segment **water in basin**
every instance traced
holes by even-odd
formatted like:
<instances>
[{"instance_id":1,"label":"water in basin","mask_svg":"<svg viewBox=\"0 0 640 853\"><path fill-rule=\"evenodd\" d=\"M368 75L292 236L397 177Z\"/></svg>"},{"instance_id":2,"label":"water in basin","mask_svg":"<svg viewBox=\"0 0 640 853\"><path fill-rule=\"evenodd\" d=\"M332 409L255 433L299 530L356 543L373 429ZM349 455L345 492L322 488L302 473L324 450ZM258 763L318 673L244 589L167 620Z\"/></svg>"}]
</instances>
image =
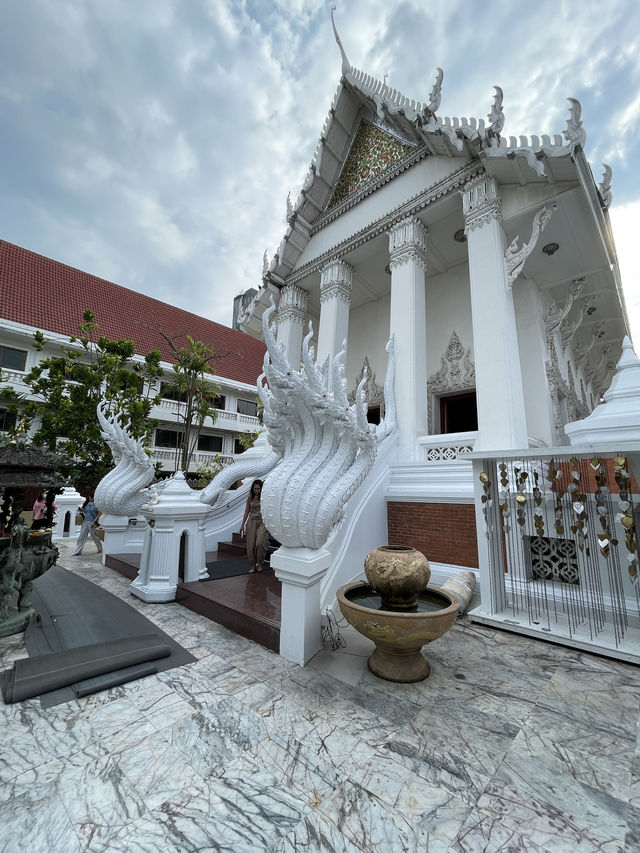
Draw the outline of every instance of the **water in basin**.
<instances>
[{"instance_id":1,"label":"water in basin","mask_svg":"<svg viewBox=\"0 0 640 853\"><path fill-rule=\"evenodd\" d=\"M381 596L376 593L371 586L364 584L345 592L345 597L355 604L374 610L382 610L381 602L382 602ZM434 591L427 589L419 594L417 605L412 610L394 611L397 612L416 612L420 613L427 612L433 612L447 608L451 606L451 602L444 596Z\"/></svg>"}]
</instances>

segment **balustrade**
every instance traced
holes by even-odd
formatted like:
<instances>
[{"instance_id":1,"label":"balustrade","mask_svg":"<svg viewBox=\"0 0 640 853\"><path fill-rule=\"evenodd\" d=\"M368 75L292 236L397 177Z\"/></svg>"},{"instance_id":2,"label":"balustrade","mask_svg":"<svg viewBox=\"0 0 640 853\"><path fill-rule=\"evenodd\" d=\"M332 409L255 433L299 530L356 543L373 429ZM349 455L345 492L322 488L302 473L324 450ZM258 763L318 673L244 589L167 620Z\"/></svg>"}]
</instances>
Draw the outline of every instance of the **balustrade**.
<instances>
[{"instance_id":1,"label":"balustrade","mask_svg":"<svg viewBox=\"0 0 640 853\"><path fill-rule=\"evenodd\" d=\"M472 619L640 663L640 585L638 581L638 534L636 528L640 510L639 490L628 461L628 452L550 448L505 456L479 452L473 454L482 604L473 614Z\"/></svg>"}]
</instances>

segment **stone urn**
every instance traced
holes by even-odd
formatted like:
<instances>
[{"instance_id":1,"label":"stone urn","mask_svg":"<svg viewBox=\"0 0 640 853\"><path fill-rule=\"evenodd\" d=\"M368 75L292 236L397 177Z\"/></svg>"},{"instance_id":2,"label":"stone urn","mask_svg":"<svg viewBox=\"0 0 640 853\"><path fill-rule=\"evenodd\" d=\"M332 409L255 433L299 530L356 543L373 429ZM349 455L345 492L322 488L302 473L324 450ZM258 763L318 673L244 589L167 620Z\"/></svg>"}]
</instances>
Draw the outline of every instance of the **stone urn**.
<instances>
[{"instance_id":1,"label":"stone urn","mask_svg":"<svg viewBox=\"0 0 640 853\"><path fill-rule=\"evenodd\" d=\"M370 584L382 596L382 608L389 610L411 611L416 608L419 593L427 587L431 576L430 566L425 556L412 547L403 545L395 546L384 545L373 550L366 557L364 563L365 574Z\"/></svg>"},{"instance_id":2,"label":"stone urn","mask_svg":"<svg viewBox=\"0 0 640 853\"><path fill-rule=\"evenodd\" d=\"M424 645L439 638L451 628L455 621L459 608L459 597L443 589L428 586L430 571L427 559L419 552L407 546L382 546L365 557L365 571L369 584L356 581L340 588L337 592L338 603L344 616L354 628L375 643L375 649L368 661L369 669L376 675L387 680L406 683L424 680L430 672L429 666L421 651Z\"/></svg>"}]
</instances>

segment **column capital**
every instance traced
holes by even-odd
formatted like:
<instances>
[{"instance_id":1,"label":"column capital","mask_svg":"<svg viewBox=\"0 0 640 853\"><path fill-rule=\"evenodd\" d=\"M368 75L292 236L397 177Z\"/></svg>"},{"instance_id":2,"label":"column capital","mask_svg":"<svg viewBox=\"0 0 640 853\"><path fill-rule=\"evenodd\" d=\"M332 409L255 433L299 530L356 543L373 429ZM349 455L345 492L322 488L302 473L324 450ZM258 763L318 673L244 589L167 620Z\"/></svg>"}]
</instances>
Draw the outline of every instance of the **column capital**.
<instances>
[{"instance_id":1,"label":"column capital","mask_svg":"<svg viewBox=\"0 0 640 853\"><path fill-rule=\"evenodd\" d=\"M467 182L461 192L463 197L463 210L465 222L465 234L494 220L502 223L501 198L498 185L494 177L486 175L480 175Z\"/></svg>"},{"instance_id":2,"label":"column capital","mask_svg":"<svg viewBox=\"0 0 640 853\"><path fill-rule=\"evenodd\" d=\"M308 296L307 291L295 284L290 284L283 287L280 291L280 297L278 309L278 320L280 323L289 321L303 326L307 307L307 300Z\"/></svg>"},{"instance_id":3,"label":"column capital","mask_svg":"<svg viewBox=\"0 0 640 853\"><path fill-rule=\"evenodd\" d=\"M339 259L334 259L324 265L321 272L320 293L320 299L321 303L331 299L337 298L350 305L351 299L352 279L353 271L352 267L344 261Z\"/></svg>"},{"instance_id":4,"label":"column capital","mask_svg":"<svg viewBox=\"0 0 640 853\"><path fill-rule=\"evenodd\" d=\"M425 254L427 230L423 223L416 216L410 216L394 225L389 233L390 269L393 270L411 260L418 264L424 271L426 267Z\"/></svg>"}]
</instances>

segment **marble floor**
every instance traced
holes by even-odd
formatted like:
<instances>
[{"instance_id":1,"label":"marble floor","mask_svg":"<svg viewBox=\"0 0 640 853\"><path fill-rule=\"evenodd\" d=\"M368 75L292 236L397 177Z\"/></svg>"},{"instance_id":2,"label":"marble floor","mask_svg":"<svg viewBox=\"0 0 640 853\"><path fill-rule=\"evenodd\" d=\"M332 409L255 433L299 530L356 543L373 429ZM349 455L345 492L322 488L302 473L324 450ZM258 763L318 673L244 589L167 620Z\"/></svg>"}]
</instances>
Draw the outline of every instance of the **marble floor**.
<instances>
[{"instance_id":1,"label":"marble floor","mask_svg":"<svg viewBox=\"0 0 640 853\"><path fill-rule=\"evenodd\" d=\"M89 851L355 851L394 853L401 851L559 851L640 851L640 753L639 749L640 671L636 667L462 622L428 649L431 677L418 685L397 685L374 678L365 666L370 644L345 628L346 648L322 651L303 669L175 604L147 605L128 595L128 581L100 564L89 543L82 558L70 557L71 547L63 543L60 563L130 602L192 653L198 662L42 712L38 699L0 708L2 732L0 764L0 851L37 853ZM26 654L20 636L0 639L1 667Z\"/></svg>"}]
</instances>

